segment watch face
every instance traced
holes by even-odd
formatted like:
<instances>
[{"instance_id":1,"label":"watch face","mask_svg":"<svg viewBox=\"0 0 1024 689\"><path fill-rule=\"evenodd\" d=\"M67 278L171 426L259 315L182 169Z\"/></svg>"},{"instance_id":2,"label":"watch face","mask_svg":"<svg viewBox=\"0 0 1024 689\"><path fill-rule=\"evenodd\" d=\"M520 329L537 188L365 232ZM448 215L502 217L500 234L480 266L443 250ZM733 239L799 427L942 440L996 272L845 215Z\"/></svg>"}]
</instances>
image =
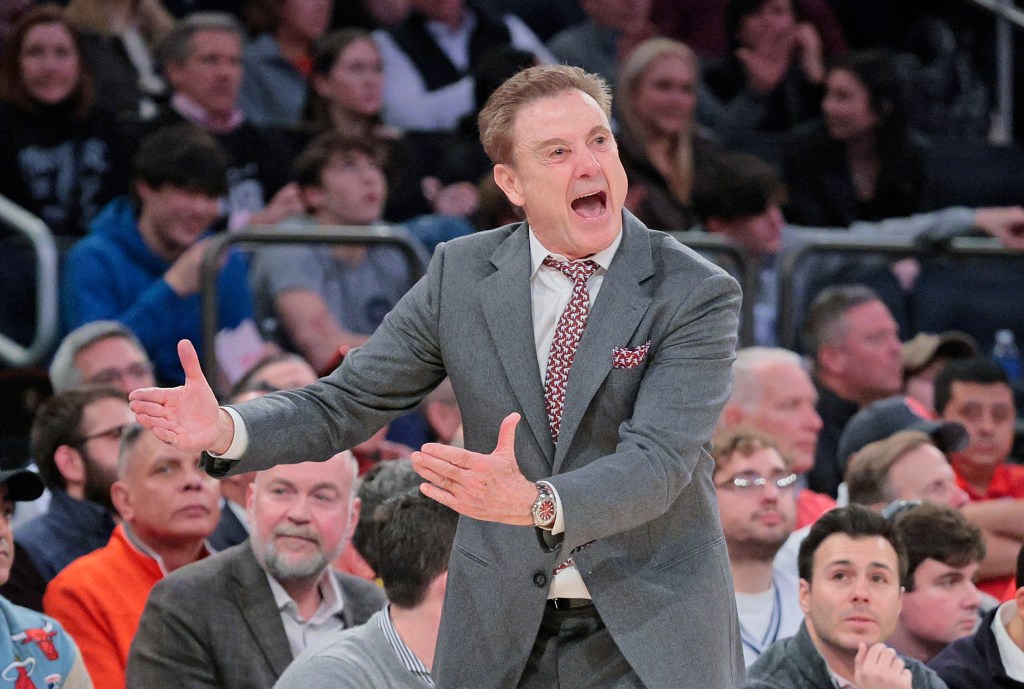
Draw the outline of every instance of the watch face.
<instances>
[{"instance_id":1,"label":"watch face","mask_svg":"<svg viewBox=\"0 0 1024 689\"><path fill-rule=\"evenodd\" d=\"M543 524L547 524L555 519L555 504L554 500L550 498L546 498L538 503L535 508L534 513L538 521Z\"/></svg>"}]
</instances>

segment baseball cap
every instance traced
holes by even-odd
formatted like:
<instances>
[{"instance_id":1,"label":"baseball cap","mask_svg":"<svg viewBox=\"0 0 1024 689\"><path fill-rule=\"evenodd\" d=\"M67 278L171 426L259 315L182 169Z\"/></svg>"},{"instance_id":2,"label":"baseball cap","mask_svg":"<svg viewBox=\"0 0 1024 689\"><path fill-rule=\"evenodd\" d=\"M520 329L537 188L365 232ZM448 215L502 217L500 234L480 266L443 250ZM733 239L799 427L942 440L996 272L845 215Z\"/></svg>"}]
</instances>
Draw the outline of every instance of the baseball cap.
<instances>
[{"instance_id":1,"label":"baseball cap","mask_svg":"<svg viewBox=\"0 0 1024 689\"><path fill-rule=\"evenodd\" d=\"M12 470L0 471L0 485L7 487L7 499L14 501L33 501L42 495L44 488L42 481L38 474L28 469L14 469Z\"/></svg>"},{"instance_id":2,"label":"baseball cap","mask_svg":"<svg viewBox=\"0 0 1024 689\"><path fill-rule=\"evenodd\" d=\"M941 355L951 358L957 358L978 355L980 349L975 339L968 334L960 331L952 330L938 334L926 333L920 333L902 345L902 357L903 367L905 375L911 375L923 369L937 357Z\"/></svg>"},{"instance_id":3,"label":"baseball cap","mask_svg":"<svg viewBox=\"0 0 1024 689\"><path fill-rule=\"evenodd\" d=\"M858 411L846 425L840 437L836 456L840 463L845 465L850 456L870 443L884 439L901 430L919 430L929 435L940 450L946 453L962 450L967 446L969 439L967 428L956 422L930 420L927 410L915 400L902 396L895 396L869 404Z\"/></svg>"}]
</instances>

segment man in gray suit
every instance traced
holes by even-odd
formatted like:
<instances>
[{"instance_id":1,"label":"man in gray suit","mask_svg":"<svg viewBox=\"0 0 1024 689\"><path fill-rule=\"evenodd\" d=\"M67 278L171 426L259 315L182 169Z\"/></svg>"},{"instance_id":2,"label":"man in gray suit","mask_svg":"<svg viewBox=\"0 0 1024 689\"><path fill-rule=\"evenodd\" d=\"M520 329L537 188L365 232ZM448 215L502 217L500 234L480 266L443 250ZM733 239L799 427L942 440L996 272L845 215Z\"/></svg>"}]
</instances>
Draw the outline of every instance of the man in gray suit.
<instances>
[{"instance_id":1,"label":"man in gray suit","mask_svg":"<svg viewBox=\"0 0 1024 689\"><path fill-rule=\"evenodd\" d=\"M219 408L188 341L178 347L189 378L183 388L134 390L132 409L168 443L213 451L207 469L217 475L258 469L351 446L417 403L448 374L463 414L466 450L430 443L412 457L426 494L462 514L448 573L446 600L433 670L440 688L559 687L731 688L743 677L730 569L711 482L713 464L704 447L729 392L740 292L734 280L664 234L649 230L622 208L628 184L609 125L610 98L603 81L567 65L525 69L496 90L481 115L481 140L493 161L495 179L512 203L524 208L527 221L439 245L426 276L399 303L365 346L350 353L337 371L305 389L274 394L234 408Z\"/></svg>"},{"instance_id":2,"label":"man in gray suit","mask_svg":"<svg viewBox=\"0 0 1024 689\"><path fill-rule=\"evenodd\" d=\"M152 590L131 647L127 669L128 688L176 687L234 689L270 689L290 662L308 646L337 631L362 624L385 605L382 590L370 582L330 570L328 566L347 543L358 517L359 505L354 488L357 465L347 450L324 462L285 464L259 473L247 492L247 513L252 530L251 539L211 557L196 567L182 568L158 583Z\"/></svg>"}]
</instances>

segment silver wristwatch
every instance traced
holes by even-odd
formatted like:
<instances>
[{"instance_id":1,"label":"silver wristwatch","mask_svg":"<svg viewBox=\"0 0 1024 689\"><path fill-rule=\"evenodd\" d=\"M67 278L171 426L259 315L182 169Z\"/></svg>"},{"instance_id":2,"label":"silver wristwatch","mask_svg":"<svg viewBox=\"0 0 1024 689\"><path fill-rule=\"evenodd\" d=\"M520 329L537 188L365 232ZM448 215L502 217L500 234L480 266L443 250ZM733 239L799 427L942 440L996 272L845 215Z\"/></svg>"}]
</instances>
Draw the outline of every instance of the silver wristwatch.
<instances>
[{"instance_id":1,"label":"silver wristwatch","mask_svg":"<svg viewBox=\"0 0 1024 689\"><path fill-rule=\"evenodd\" d=\"M557 513L557 505L553 491L549 484L545 482L536 482L539 492L538 496L531 509L534 525L539 528L547 530L551 530L555 524Z\"/></svg>"}]
</instances>

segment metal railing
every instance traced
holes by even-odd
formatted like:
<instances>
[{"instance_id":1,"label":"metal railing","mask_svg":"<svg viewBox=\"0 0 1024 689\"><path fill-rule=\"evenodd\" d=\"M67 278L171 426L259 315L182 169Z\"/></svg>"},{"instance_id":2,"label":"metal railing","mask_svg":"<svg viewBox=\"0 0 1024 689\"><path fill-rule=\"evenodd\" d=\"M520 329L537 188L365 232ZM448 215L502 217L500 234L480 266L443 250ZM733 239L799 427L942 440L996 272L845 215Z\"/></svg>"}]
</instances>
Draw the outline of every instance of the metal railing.
<instances>
[{"instance_id":1,"label":"metal railing","mask_svg":"<svg viewBox=\"0 0 1024 689\"><path fill-rule=\"evenodd\" d=\"M0 224L10 228L26 238L32 247L36 266L35 287L35 329L31 341L27 347L0 333L0 362L11 367L30 367L42 361L55 345L58 334L58 250L52 233L42 220L0 195Z\"/></svg>"},{"instance_id":2,"label":"metal railing","mask_svg":"<svg viewBox=\"0 0 1024 689\"><path fill-rule=\"evenodd\" d=\"M972 237L960 237L947 242L933 244L914 240L902 235L885 233L867 237L843 231L807 232L801 235L801 246L785 251L779 258L777 333L780 345L790 349L795 349L797 327L794 302L798 297L807 296L799 293L796 287L799 272L805 262L825 254L870 255L898 258L946 258L1011 257L1024 259L1024 251L1008 249L992 238Z\"/></svg>"},{"instance_id":3,"label":"metal railing","mask_svg":"<svg viewBox=\"0 0 1024 689\"><path fill-rule=\"evenodd\" d=\"M758 268L750 263L746 255L740 248L722 236L710 233L690 230L670 232L673 237L731 274L740 283L744 296L742 300L738 347L750 346L754 344L754 306L755 300L748 297L755 294L758 288Z\"/></svg>"},{"instance_id":4,"label":"metal railing","mask_svg":"<svg viewBox=\"0 0 1024 689\"><path fill-rule=\"evenodd\" d=\"M992 138L992 144L1009 144L1013 139L1013 98L1014 86L1013 82L1014 64L1012 26L1024 30L1024 12L1016 8L1012 0L965 0L990 12L996 20L996 36L995 49L997 108L995 121L996 125Z\"/></svg>"},{"instance_id":5,"label":"metal railing","mask_svg":"<svg viewBox=\"0 0 1024 689\"><path fill-rule=\"evenodd\" d=\"M404 228L380 225L358 227L348 226L285 225L253 226L237 232L223 234L213 237L203 256L200 276L203 320L202 327L203 344L201 358L205 370L213 377L217 369L215 339L218 328L219 312L217 298L217 275L219 271L219 258L231 245L242 244L262 245L267 244L392 244L402 251L409 264L413 283L425 273L425 265L409 234Z\"/></svg>"}]
</instances>

